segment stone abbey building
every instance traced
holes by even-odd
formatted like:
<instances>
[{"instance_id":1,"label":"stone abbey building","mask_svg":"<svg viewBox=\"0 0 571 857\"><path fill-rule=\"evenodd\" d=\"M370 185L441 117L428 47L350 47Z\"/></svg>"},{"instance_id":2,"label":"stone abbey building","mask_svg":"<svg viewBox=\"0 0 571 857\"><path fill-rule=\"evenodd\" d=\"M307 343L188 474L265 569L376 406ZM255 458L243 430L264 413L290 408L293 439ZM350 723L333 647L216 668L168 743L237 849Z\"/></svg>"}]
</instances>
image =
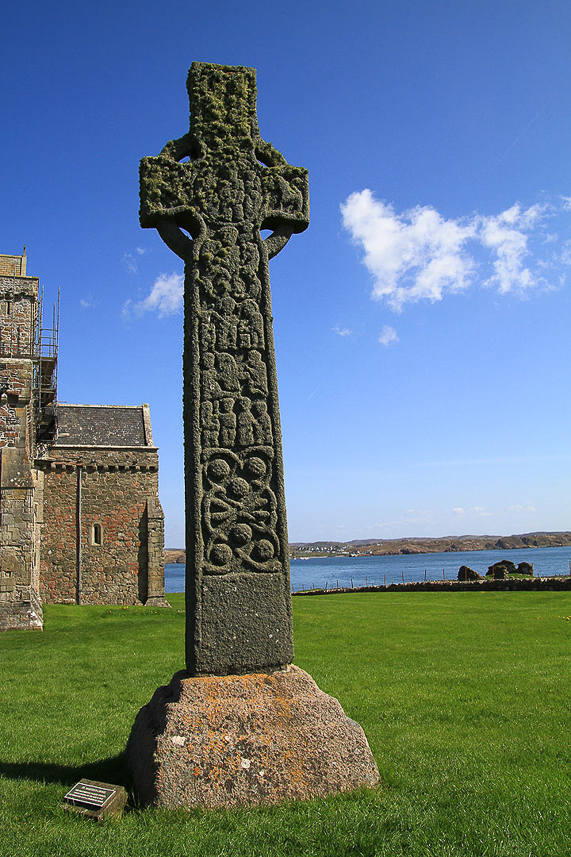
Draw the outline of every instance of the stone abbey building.
<instances>
[{"instance_id":1,"label":"stone abbey building","mask_svg":"<svg viewBox=\"0 0 571 857\"><path fill-rule=\"evenodd\" d=\"M51 329L42 328L42 303L38 278L27 276L25 248L22 256L0 255L0 630L42 627L42 603L106 603L167 605L164 594L164 521L158 494L158 451L153 442L148 406L109 406L58 404L56 392L58 337L56 311Z\"/></svg>"}]
</instances>

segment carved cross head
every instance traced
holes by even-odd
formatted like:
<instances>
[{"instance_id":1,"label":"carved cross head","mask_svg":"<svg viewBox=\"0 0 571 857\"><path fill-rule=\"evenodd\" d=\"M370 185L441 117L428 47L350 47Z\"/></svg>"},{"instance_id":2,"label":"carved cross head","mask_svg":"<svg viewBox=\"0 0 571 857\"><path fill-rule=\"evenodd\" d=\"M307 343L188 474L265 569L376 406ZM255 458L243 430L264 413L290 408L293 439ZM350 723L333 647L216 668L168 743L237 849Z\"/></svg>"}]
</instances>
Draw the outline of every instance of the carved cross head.
<instances>
[{"instance_id":1,"label":"carved cross head","mask_svg":"<svg viewBox=\"0 0 571 857\"><path fill-rule=\"evenodd\" d=\"M309 222L309 199L307 170L289 165L274 147L260 138L256 114L256 71L252 68L192 63L187 82L190 105L190 130L184 137L168 142L158 157L142 158L140 171L141 183L140 223L144 227L155 227L172 250L188 261L192 256L192 238L203 237L231 224L242 230L249 227L273 230L265 243L269 259L281 250L291 235L305 230Z\"/></svg>"}]
</instances>

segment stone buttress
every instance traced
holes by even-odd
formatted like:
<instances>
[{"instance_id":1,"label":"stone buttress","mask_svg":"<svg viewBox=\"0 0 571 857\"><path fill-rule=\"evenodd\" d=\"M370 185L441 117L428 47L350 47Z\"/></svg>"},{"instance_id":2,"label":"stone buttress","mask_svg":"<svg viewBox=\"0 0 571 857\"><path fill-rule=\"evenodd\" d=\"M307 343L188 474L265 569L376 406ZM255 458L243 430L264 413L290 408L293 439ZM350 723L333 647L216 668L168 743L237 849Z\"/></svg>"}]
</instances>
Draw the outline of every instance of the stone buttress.
<instances>
[{"instance_id":1,"label":"stone buttress","mask_svg":"<svg viewBox=\"0 0 571 857\"><path fill-rule=\"evenodd\" d=\"M38 370L36 337L38 308L38 278L26 276L26 256L0 256L0 630L42 628L42 611L39 596L39 565L43 477L32 467L35 448L35 379Z\"/></svg>"}]
</instances>

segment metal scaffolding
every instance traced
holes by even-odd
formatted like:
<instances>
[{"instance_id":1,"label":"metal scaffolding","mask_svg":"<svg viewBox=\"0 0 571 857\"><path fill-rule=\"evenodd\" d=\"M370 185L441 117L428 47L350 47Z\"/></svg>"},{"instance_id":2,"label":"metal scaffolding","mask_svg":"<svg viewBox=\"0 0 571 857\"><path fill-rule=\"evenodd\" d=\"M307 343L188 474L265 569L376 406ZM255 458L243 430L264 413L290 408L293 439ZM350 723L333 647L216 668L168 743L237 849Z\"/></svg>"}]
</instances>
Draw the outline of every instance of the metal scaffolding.
<instances>
[{"instance_id":1,"label":"metal scaffolding","mask_svg":"<svg viewBox=\"0 0 571 857\"><path fill-rule=\"evenodd\" d=\"M56 434L57 371L59 330L60 298L60 293L58 288L57 303L53 303L51 327L44 327L43 320L43 305L44 297L42 288L38 296L38 321L36 328L34 371L34 397L36 413L36 438L38 442L43 442L53 439Z\"/></svg>"}]
</instances>

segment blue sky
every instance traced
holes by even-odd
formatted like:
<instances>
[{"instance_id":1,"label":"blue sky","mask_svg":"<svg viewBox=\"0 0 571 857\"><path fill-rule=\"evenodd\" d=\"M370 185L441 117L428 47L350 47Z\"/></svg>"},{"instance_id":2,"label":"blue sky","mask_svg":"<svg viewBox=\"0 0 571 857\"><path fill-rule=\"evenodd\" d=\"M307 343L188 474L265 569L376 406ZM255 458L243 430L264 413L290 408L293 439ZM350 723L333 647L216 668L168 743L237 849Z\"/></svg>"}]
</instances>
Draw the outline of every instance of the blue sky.
<instances>
[{"instance_id":1,"label":"blue sky","mask_svg":"<svg viewBox=\"0 0 571 857\"><path fill-rule=\"evenodd\" d=\"M153 232L138 226L138 161L188 130L187 69L193 60L254 66L258 69L258 115L261 135L310 175L311 226L270 263L290 540L294 541L478 533L502 534L571 528L568 497L571 472L568 326L571 279L571 172L570 3L557 0L522 0L299 2L266 6L246 0L197 2L23 2L3 12L2 242L0 252L17 254L26 243L29 273L41 277L48 305L61 288L59 400L79 403L150 404L155 439L160 448L161 486L168 547L184 544L181 399L182 319L179 298L182 265Z\"/></svg>"}]
</instances>

